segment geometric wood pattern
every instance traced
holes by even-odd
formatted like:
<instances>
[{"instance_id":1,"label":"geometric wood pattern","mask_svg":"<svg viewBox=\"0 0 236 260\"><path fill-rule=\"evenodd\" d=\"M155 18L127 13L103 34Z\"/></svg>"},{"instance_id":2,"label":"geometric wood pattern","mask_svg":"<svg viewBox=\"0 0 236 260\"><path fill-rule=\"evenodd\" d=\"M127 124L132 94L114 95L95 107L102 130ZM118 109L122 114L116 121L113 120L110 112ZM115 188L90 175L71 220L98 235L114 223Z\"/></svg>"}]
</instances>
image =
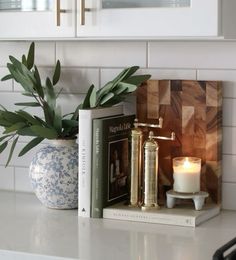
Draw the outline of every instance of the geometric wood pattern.
<instances>
[{"instance_id":1,"label":"geometric wood pattern","mask_svg":"<svg viewBox=\"0 0 236 260\"><path fill-rule=\"evenodd\" d=\"M159 147L159 169L158 192L159 202L161 205L165 198L165 191L173 187L173 181L172 158L180 156L194 156L202 159L201 182L201 190L209 192L210 200L216 203L221 203L221 168L222 158L221 154L222 144L222 91L221 82L211 81L168 80L150 80L137 89L137 117L139 122L158 123L158 117L163 117L163 128L154 130L155 135L169 136L172 131L176 134L176 141L158 141ZM147 137L149 129L144 129L144 135Z\"/></svg>"}]
</instances>

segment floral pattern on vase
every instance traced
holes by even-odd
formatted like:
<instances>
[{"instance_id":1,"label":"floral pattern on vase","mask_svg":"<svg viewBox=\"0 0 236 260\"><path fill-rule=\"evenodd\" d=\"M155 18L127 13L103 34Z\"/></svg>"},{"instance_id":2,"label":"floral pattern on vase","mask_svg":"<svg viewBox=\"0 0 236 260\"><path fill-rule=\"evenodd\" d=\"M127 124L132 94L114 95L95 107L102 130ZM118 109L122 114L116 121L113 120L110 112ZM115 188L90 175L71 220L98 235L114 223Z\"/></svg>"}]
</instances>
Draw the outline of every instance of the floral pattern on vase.
<instances>
[{"instance_id":1,"label":"floral pattern on vase","mask_svg":"<svg viewBox=\"0 0 236 260\"><path fill-rule=\"evenodd\" d=\"M35 155L30 165L29 175L33 189L35 193L38 198L46 207L60 209L70 209L78 207L78 146L74 140L53 140L50 144L40 149Z\"/></svg>"}]
</instances>

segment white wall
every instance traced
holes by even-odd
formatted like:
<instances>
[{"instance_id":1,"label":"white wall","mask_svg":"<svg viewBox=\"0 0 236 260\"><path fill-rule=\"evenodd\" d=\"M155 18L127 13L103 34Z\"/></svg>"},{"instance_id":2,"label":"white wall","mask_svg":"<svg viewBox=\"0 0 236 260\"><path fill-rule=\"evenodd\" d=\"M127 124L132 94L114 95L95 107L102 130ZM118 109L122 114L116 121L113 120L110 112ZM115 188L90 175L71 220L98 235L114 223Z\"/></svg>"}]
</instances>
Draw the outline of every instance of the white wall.
<instances>
[{"instance_id":1,"label":"white wall","mask_svg":"<svg viewBox=\"0 0 236 260\"><path fill-rule=\"evenodd\" d=\"M223 133L223 207L227 209L236 209L236 173L236 42L232 41L223 42L205 41L153 41L149 42L143 41L94 41L72 42L36 42L36 63L40 68L41 74L46 75L52 73L52 67L55 63L56 59L60 59L62 66L62 76L59 87L63 87L64 92L60 99L64 112L72 111L80 101L89 86L92 83L99 87L114 76L124 67L134 65L139 65L142 73L151 73L154 79L177 79L210 80L222 80L224 84ZM7 157L6 151L0 155L0 189L20 191L31 191L30 185L28 179L28 166L35 150L21 158L19 158L15 155L8 168L4 167ZM19 56L28 49L30 42L0 42L0 77L6 74L6 64L8 60L8 55ZM28 99L19 93L21 89L18 85L8 80L8 82L0 82L0 104L12 109L14 103ZM28 139L23 137L17 148L18 152L24 146ZM134 111L135 107L131 105L127 108Z\"/></svg>"}]
</instances>

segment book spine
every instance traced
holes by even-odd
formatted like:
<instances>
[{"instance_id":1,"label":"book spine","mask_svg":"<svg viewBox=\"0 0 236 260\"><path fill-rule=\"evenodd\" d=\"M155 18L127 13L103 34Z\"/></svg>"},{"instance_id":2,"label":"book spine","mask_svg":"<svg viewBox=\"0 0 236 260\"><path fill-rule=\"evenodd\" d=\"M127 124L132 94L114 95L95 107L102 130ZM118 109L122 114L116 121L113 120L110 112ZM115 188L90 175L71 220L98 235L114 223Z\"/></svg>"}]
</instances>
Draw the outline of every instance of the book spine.
<instances>
[{"instance_id":1,"label":"book spine","mask_svg":"<svg viewBox=\"0 0 236 260\"><path fill-rule=\"evenodd\" d=\"M138 222L152 223L157 224L177 225L182 226L191 227L195 227L196 223L194 218L185 216L186 217L180 216L182 217L176 216L171 217L169 216L160 216L153 214L142 212L132 212L125 210L108 209L104 208L106 209L103 209L103 218L109 219L122 220Z\"/></svg>"},{"instance_id":2,"label":"book spine","mask_svg":"<svg viewBox=\"0 0 236 260\"><path fill-rule=\"evenodd\" d=\"M113 106L113 107L98 109L88 109L79 111L79 171L79 175L78 198L78 216L90 218L91 214L91 181L92 159L92 120L96 118L100 118L109 116L120 115L123 113L123 106Z\"/></svg>"},{"instance_id":3,"label":"book spine","mask_svg":"<svg viewBox=\"0 0 236 260\"><path fill-rule=\"evenodd\" d=\"M91 217L94 218L102 218L103 202L103 196L102 191L104 190L103 187L103 171L104 165L102 164L103 160L103 156L104 148L103 150L102 129L102 122L98 120L94 120L93 125L93 156L92 177L92 184L91 213Z\"/></svg>"},{"instance_id":4,"label":"book spine","mask_svg":"<svg viewBox=\"0 0 236 260\"><path fill-rule=\"evenodd\" d=\"M80 111L79 118L79 182L78 193L79 191L78 198L78 215L82 217L90 217L90 174L91 148L92 122L91 115L88 110L88 113L85 113L85 111L81 112Z\"/></svg>"}]
</instances>

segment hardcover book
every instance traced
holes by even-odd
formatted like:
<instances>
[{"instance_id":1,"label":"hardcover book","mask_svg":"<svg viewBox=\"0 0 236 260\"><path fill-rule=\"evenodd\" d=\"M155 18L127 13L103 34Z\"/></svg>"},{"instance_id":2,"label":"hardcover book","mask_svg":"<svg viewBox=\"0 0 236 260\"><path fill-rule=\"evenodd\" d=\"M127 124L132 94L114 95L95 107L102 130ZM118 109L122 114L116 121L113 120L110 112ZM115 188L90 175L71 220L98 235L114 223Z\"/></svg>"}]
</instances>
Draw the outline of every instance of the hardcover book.
<instances>
[{"instance_id":1,"label":"hardcover book","mask_svg":"<svg viewBox=\"0 0 236 260\"><path fill-rule=\"evenodd\" d=\"M91 217L98 218L102 217L102 210L104 207L115 203L126 198L128 194L128 186L129 164L130 159L129 138L135 117L133 114L128 116L121 116L109 118L93 119L93 156L92 179L92 192L91 213Z\"/></svg>"},{"instance_id":2,"label":"hardcover book","mask_svg":"<svg viewBox=\"0 0 236 260\"><path fill-rule=\"evenodd\" d=\"M109 219L124 220L139 222L153 223L158 224L164 224L182 226L195 227L213 217L218 215L220 213L220 209L219 205L213 204L206 204L201 211L194 210L190 205L181 205L181 207L176 206L175 208L170 209L163 207L161 209L157 210L143 211L139 208L130 207L121 203L120 203L103 209L103 218Z\"/></svg>"},{"instance_id":3,"label":"hardcover book","mask_svg":"<svg viewBox=\"0 0 236 260\"><path fill-rule=\"evenodd\" d=\"M90 206L91 198L91 182L92 160L92 121L94 118L98 118L119 115L123 114L123 106L119 105L120 106L115 106L107 108L103 108L87 109L79 110L79 170L79 179L78 196L79 200L78 211L78 215L84 217L90 217L90 212L91 204Z\"/></svg>"}]
</instances>

